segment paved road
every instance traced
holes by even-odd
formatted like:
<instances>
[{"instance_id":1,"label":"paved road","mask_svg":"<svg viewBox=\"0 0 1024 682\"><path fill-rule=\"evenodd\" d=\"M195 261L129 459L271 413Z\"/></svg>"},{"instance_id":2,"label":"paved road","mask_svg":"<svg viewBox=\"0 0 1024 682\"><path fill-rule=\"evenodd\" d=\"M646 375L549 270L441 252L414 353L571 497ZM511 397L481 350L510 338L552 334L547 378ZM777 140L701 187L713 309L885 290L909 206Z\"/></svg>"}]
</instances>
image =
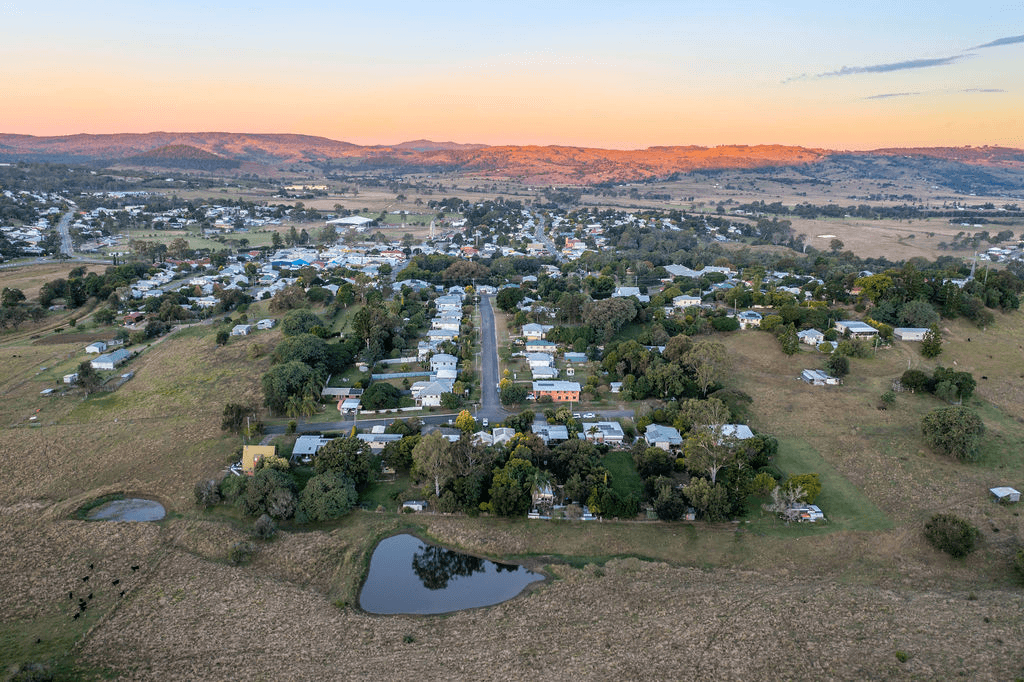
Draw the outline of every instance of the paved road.
<instances>
[{"instance_id":1,"label":"paved road","mask_svg":"<svg viewBox=\"0 0 1024 682\"><path fill-rule=\"evenodd\" d=\"M343 421L307 423L297 424L297 433L320 433L324 431L336 431L348 433L355 424L362 431L368 430L370 427L380 425L387 426L397 419L418 418L426 424L437 425L447 425L449 420L453 421L457 413L445 414L429 414L410 413L406 414L389 415L385 418L360 418L356 420L351 419ZM265 433L274 435L286 433L286 425L272 425L265 428ZM328 406L329 410L334 409Z\"/></svg>"},{"instance_id":2,"label":"paved road","mask_svg":"<svg viewBox=\"0 0 1024 682\"><path fill-rule=\"evenodd\" d=\"M533 215L536 221L535 234L536 240L545 244L551 255L555 258L556 262L561 262L562 255L555 246L553 242L547 234L545 230L546 224L543 215L537 213Z\"/></svg>"},{"instance_id":3,"label":"paved road","mask_svg":"<svg viewBox=\"0 0 1024 682\"><path fill-rule=\"evenodd\" d=\"M501 407L497 386L499 379L495 319L490 296L482 296L480 302L481 324L481 407L478 413L478 418L485 418L495 423L503 420L507 414Z\"/></svg>"},{"instance_id":4,"label":"paved road","mask_svg":"<svg viewBox=\"0 0 1024 682\"><path fill-rule=\"evenodd\" d=\"M67 211L61 218L57 225L57 229L61 237L61 252L68 257L73 257L73 243L70 234L69 229L74 213L73 211Z\"/></svg>"}]
</instances>

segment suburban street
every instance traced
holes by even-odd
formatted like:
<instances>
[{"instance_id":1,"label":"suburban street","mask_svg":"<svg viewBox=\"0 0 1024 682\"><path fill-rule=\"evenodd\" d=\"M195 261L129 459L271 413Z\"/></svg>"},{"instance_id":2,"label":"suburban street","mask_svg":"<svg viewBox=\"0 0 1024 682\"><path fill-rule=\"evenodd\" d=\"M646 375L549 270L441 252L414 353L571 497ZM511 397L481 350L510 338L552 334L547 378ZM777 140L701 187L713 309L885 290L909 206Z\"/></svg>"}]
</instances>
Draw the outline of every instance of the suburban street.
<instances>
[{"instance_id":1,"label":"suburban street","mask_svg":"<svg viewBox=\"0 0 1024 682\"><path fill-rule=\"evenodd\" d=\"M69 229L74 213L73 211L68 211L62 215L60 220L57 225L57 228L61 238L61 253L69 258L73 257L73 243L70 234Z\"/></svg>"},{"instance_id":2,"label":"suburban street","mask_svg":"<svg viewBox=\"0 0 1024 682\"><path fill-rule=\"evenodd\" d=\"M507 414L502 408L500 403L497 386L499 379L495 320L490 296L480 296L481 330L481 407L478 414L478 418L487 418L492 424L503 420Z\"/></svg>"}]
</instances>

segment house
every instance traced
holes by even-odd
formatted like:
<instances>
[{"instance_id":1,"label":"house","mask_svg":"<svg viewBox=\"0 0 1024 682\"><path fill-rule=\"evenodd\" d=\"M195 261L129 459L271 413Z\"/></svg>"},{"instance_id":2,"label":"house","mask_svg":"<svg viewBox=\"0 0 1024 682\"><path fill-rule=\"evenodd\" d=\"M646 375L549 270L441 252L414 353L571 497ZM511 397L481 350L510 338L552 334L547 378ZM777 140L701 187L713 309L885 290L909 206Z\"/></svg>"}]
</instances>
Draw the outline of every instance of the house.
<instances>
[{"instance_id":1,"label":"house","mask_svg":"<svg viewBox=\"0 0 1024 682\"><path fill-rule=\"evenodd\" d=\"M682 438L678 430L672 427L655 424L651 424L646 427L644 438L648 445L670 451L677 449L682 445Z\"/></svg>"},{"instance_id":2,"label":"house","mask_svg":"<svg viewBox=\"0 0 1024 682\"><path fill-rule=\"evenodd\" d=\"M532 378L536 380L546 379L545 380L555 379L559 376L559 371L556 367L548 366L539 366L537 367L532 367L531 370ZM573 376L574 372L571 367L567 371L568 376Z\"/></svg>"},{"instance_id":3,"label":"house","mask_svg":"<svg viewBox=\"0 0 1024 682\"><path fill-rule=\"evenodd\" d=\"M380 432L373 432L369 433L361 433L355 434L358 440L368 443L372 451L376 453L382 451L389 443L401 440L402 434L391 434Z\"/></svg>"},{"instance_id":4,"label":"house","mask_svg":"<svg viewBox=\"0 0 1024 682\"><path fill-rule=\"evenodd\" d=\"M316 455L321 448L332 440L318 435L304 435L297 438L293 447L292 453L290 458L292 462L299 461L307 461Z\"/></svg>"},{"instance_id":5,"label":"house","mask_svg":"<svg viewBox=\"0 0 1024 682\"><path fill-rule=\"evenodd\" d=\"M402 510L408 509L414 512L421 512L426 510L428 505L427 501L417 500L410 500L402 503Z\"/></svg>"},{"instance_id":6,"label":"house","mask_svg":"<svg viewBox=\"0 0 1024 682\"><path fill-rule=\"evenodd\" d=\"M544 340L532 340L525 343L525 351L528 353L554 353L557 349L557 344Z\"/></svg>"},{"instance_id":7,"label":"house","mask_svg":"<svg viewBox=\"0 0 1024 682\"><path fill-rule=\"evenodd\" d=\"M753 437L754 435L749 426L741 424L723 424L720 430L723 437L733 438L739 440L745 440Z\"/></svg>"},{"instance_id":8,"label":"house","mask_svg":"<svg viewBox=\"0 0 1024 682\"><path fill-rule=\"evenodd\" d=\"M423 432L424 436L437 431L441 436L450 442L454 443L459 441L463 433L460 429L434 426L425 428Z\"/></svg>"},{"instance_id":9,"label":"house","mask_svg":"<svg viewBox=\"0 0 1024 682\"><path fill-rule=\"evenodd\" d=\"M412 396L416 402L417 406L426 407L440 407L442 394L451 392L453 386L448 382L433 381L429 382L417 382L420 386L413 385L412 390Z\"/></svg>"},{"instance_id":10,"label":"house","mask_svg":"<svg viewBox=\"0 0 1024 682\"><path fill-rule=\"evenodd\" d=\"M990 489L991 492L999 502L1010 503L1015 503L1020 501L1020 492L1013 488L1004 486Z\"/></svg>"},{"instance_id":11,"label":"house","mask_svg":"<svg viewBox=\"0 0 1024 682\"><path fill-rule=\"evenodd\" d=\"M610 393L621 393L622 388L623 386L623 382L610 382Z\"/></svg>"},{"instance_id":12,"label":"house","mask_svg":"<svg viewBox=\"0 0 1024 682\"><path fill-rule=\"evenodd\" d=\"M612 297L635 297L640 302L645 303L650 301L650 295L642 294L639 287L628 287L620 286L615 289L611 296Z\"/></svg>"},{"instance_id":13,"label":"house","mask_svg":"<svg viewBox=\"0 0 1024 682\"><path fill-rule=\"evenodd\" d=\"M832 376L821 370L813 369L805 369L801 374L801 379L807 383L818 386L825 385L838 385L841 381L837 378Z\"/></svg>"},{"instance_id":14,"label":"house","mask_svg":"<svg viewBox=\"0 0 1024 682\"><path fill-rule=\"evenodd\" d=\"M77 372L69 374L63 376L63 383L68 384L73 384L77 382L78 378L78 373Z\"/></svg>"},{"instance_id":15,"label":"house","mask_svg":"<svg viewBox=\"0 0 1024 682\"><path fill-rule=\"evenodd\" d=\"M550 483L537 486L533 491L532 496L533 507L543 506L549 506L554 504L555 499L554 492Z\"/></svg>"},{"instance_id":16,"label":"house","mask_svg":"<svg viewBox=\"0 0 1024 682\"><path fill-rule=\"evenodd\" d=\"M753 327L759 328L763 318L761 314L754 311L745 311L736 315L736 319L738 320L741 329L747 329Z\"/></svg>"},{"instance_id":17,"label":"house","mask_svg":"<svg viewBox=\"0 0 1024 682\"><path fill-rule=\"evenodd\" d=\"M341 414L357 413L361 406L361 397L346 397L338 401L338 409Z\"/></svg>"},{"instance_id":18,"label":"house","mask_svg":"<svg viewBox=\"0 0 1024 682\"><path fill-rule=\"evenodd\" d=\"M494 445L499 445L510 441L516 433L514 429L506 427L497 427L492 430L493 442Z\"/></svg>"},{"instance_id":19,"label":"house","mask_svg":"<svg viewBox=\"0 0 1024 682\"><path fill-rule=\"evenodd\" d=\"M582 423L582 431L578 436L594 443L622 444L625 435L620 424L616 422L603 421L599 422Z\"/></svg>"},{"instance_id":20,"label":"house","mask_svg":"<svg viewBox=\"0 0 1024 682\"><path fill-rule=\"evenodd\" d=\"M452 355L444 353L436 353L430 359L430 370L432 373L436 373L440 370L457 370L458 359Z\"/></svg>"},{"instance_id":21,"label":"house","mask_svg":"<svg viewBox=\"0 0 1024 682\"><path fill-rule=\"evenodd\" d=\"M550 397L553 402L562 402L579 401L580 395L580 385L578 382L560 381L534 381L532 384L532 389L535 399L539 399L545 396Z\"/></svg>"},{"instance_id":22,"label":"house","mask_svg":"<svg viewBox=\"0 0 1024 682\"><path fill-rule=\"evenodd\" d=\"M553 365L554 359L551 355L544 353L531 353L526 353L526 359L531 369L534 369L540 367L548 367Z\"/></svg>"},{"instance_id":23,"label":"house","mask_svg":"<svg viewBox=\"0 0 1024 682\"><path fill-rule=\"evenodd\" d=\"M567 363L574 363L579 364L586 363L588 359L585 353L571 352L567 352L564 354L564 358Z\"/></svg>"},{"instance_id":24,"label":"house","mask_svg":"<svg viewBox=\"0 0 1024 682\"><path fill-rule=\"evenodd\" d=\"M672 301L673 306L677 308L683 309L696 306L700 306L701 302L701 297L690 295L682 295L673 298Z\"/></svg>"},{"instance_id":25,"label":"house","mask_svg":"<svg viewBox=\"0 0 1024 682\"><path fill-rule=\"evenodd\" d=\"M107 354L101 355L90 362L90 365L97 370L106 370L111 371L121 364L126 361L132 356L131 352L125 349L121 349Z\"/></svg>"},{"instance_id":26,"label":"house","mask_svg":"<svg viewBox=\"0 0 1024 682\"><path fill-rule=\"evenodd\" d=\"M243 446L242 463L242 469L243 473L250 476L254 475L257 463L262 458L268 456L276 456L276 446L250 445Z\"/></svg>"},{"instance_id":27,"label":"house","mask_svg":"<svg viewBox=\"0 0 1024 682\"><path fill-rule=\"evenodd\" d=\"M325 398L329 398L337 400L341 400L346 398L359 397L363 394L363 389L344 387L324 387L321 392L321 396Z\"/></svg>"},{"instance_id":28,"label":"house","mask_svg":"<svg viewBox=\"0 0 1024 682\"><path fill-rule=\"evenodd\" d=\"M531 428L532 432L543 440L546 445L553 441L558 442L566 441L569 437L567 427L559 424L549 424L543 421L538 421L533 423Z\"/></svg>"},{"instance_id":29,"label":"house","mask_svg":"<svg viewBox=\"0 0 1024 682\"><path fill-rule=\"evenodd\" d=\"M803 330L797 333L798 339L802 343L816 347L825 341L824 333L812 328L813 329Z\"/></svg>"},{"instance_id":30,"label":"house","mask_svg":"<svg viewBox=\"0 0 1024 682\"><path fill-rule=\"evenodd\" d=\"M262 330L272 329L276 324L276 319L270 318L266 318L258 321L257 324L257 329Z\"/></svg>"},{"instance_id":31,"label":"house","mask_svg":"<svg viewBox=\"0 0 1024 682\"><path fill-rule=\"evenodd\" d=\"M102 341L96 341L85 347L85 352L91 354L100 354L106 351L108 346L106 342Z\"/></svg>"},{"instance_id":32,"label":"house","mask_svg":"<svg viewBox=\"0 0 1024 682\"><path fill-rule=\"evenodd\" d=\"M454 331L445 329L432 329L427 332L427 338L431 341L441 342L446 341L453 341L458 338L458 331Z\"/></svg>"},{"instance_id":33,"label":"house","mask_svg":"<svg viewBox=\"0 0 1024 682\"><path fill-rule=\"evenodd\" d=\"M231 336L235 336L248 335L251 331L253 325L244 324L240 324L234 326L231 331Z\"/></svg>"},{"instance_id":34,"label":"house","mask_svg":"<svg viewBox=\"0 0 1024 682\"><path fill-rule=\"evenodd\" d=\"M835 329L841 334L845 336L849 334L850 338L858 339L873 338L878 335L878 330L868 324L861 321L853 320L841 320L834 323Z\"/></svg>"},{"instance_id":35,"label":"house","mask_svg":"<svg viewBox=\"0 0 1024 682\"><path fill-rule=\"evenodd\" d=\"M895 338L902 341L923 341L925 336L930 330L926 328L894 328L893 333Z\"/></svg>"},{"instance_id":36,"label":"house","mask_svg":"<svg viewBox=\"0 0 1024 682\"><path fill-rule=\"evenodd\" d=\"M539 340L544 339L545 335L553 327L549 325L542 325L534 323L529 323L522 326L522 335L528 340Z\"/></svg>"}]
</instances>

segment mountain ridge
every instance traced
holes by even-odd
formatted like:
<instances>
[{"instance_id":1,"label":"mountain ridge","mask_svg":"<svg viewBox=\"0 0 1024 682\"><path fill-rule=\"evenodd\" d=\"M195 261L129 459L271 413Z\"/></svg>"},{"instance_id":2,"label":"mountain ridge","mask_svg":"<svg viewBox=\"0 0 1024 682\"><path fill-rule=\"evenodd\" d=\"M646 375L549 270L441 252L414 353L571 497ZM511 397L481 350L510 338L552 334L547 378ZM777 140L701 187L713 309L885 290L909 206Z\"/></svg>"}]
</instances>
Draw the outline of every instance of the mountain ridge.
<instances>
[{"instance_id":1,"label":"mountain ridge","mask_svg":"<svg viewBox=\"0 0 1024 682\"><path fill-rule=\"evenodd\" d=\"M689 171L804 166L836 157L916 157L973 166L997 167L1024 171L1024 150L1004 147L890 147L864 151L834 150L781 144L698 146L658 145L632 151L563 145L493 145L434 141L421 139L389 145L361 145L317 136L289 133L175 132L158 131L145 133L81 134L62 136L40 136L0 133L0 160L89 162L107 165L166 166L174 158L184 157L208 163L189 166L201 170L260 166L270 169L364 170L385 168L401 172L446 170L539 183L584 185L657 179ZM161 149L179 152L154 153ZM183 153L183 147L197 151ZM213 156L201 159L201 153Z\"/></svg>"}]
</instances>

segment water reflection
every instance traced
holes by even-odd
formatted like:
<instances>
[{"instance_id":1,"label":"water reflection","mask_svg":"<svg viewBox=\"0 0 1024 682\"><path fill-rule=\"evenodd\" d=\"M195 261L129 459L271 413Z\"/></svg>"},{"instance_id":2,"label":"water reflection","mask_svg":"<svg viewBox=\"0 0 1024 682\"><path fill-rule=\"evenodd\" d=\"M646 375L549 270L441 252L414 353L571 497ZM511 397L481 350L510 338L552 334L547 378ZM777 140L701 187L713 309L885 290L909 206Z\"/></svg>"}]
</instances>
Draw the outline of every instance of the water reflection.
<instances>
[{"instance_id":1,"label":"water reflection","mask_svg":"<svg viewBox=\"0 0 1024 682\"><path fill-rule=\"evenodd\" d=\"M527 585L544 577L515 564L498 563L424 543L412 535L398 535L381 541L371 559L369 574L360 595L360 606L366 611L383 614L414 613L418 614L439 613L496 604L516 596Z\"/></svg>"}]
</instances>

